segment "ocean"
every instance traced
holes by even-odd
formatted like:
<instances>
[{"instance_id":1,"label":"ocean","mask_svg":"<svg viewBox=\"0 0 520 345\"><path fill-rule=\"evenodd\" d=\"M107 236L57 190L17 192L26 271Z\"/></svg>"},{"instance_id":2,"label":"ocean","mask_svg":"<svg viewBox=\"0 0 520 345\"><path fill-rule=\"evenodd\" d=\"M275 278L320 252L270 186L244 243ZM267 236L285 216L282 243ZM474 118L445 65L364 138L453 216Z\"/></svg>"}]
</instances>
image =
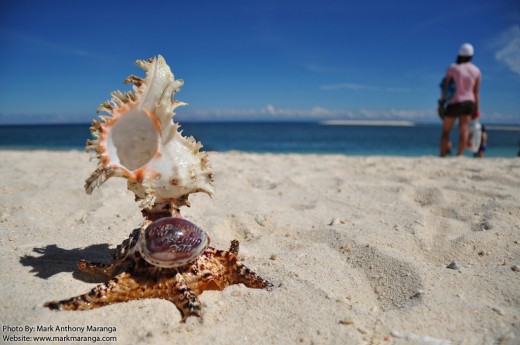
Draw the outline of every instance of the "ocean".
<instances>
[{"instance_id":1,"label":"ocean","mask_svg":"<svg viewBox=\"0 0 520 345\"><path fill-rule=\"evenodd\" d=\"M192 135L204 144L204 150L225 152L232 150L263 153L342 154L356 156L364 155L401 156L437 156L439 150L440 124L432 125L421 124L397 126L375 125L326 125L318 123L298 122L195 122L193 123L182 123L183 135ZM83 150L87 139L91 137L88 124L75 124L71 125L12 125L0 126L0 149L15 149L30 150L37 149L60 150ZM489 126L487 127L488 135L488 146L487 157L516 157L520 147L520 126ZM457 141L457 128L453 129L451 138L455 148ZM472 156L469 150L465 155Z\"/></svg>"}]
</instances>

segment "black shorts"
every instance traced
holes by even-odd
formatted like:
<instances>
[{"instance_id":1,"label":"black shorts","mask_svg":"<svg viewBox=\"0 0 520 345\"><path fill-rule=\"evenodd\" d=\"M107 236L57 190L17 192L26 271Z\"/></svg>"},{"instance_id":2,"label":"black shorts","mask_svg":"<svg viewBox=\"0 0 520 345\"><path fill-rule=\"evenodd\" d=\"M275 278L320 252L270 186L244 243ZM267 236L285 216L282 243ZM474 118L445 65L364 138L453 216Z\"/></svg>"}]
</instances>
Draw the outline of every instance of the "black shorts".
<instances>
[{"instance_id":1,"label":"black shorts","mask_svg":"<svg viewBox=\"0 0 520 345\"><path fill-rule=\"evenodd\" d=\"M458 103L448 104L445 114L445 116L449 117L453 117L456 118L465 115L473 115L475 111L476 106L475 102L471 101L464 101Z\"/></svg>"}]
</instances>

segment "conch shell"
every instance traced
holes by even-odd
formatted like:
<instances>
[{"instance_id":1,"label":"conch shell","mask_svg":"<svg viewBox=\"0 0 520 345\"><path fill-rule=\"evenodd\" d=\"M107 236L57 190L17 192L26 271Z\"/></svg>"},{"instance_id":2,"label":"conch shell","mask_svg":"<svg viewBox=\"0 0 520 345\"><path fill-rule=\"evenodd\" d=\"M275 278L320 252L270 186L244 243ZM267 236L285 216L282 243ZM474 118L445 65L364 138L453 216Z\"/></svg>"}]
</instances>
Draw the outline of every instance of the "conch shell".
<instances>
[{"instance_id":1,"label":"conch shell","mask_svg":"<svg viewBox=\"0 0 520 345\"><path fill-rule=\"evenodd\" d=\"M160 56L146 60L139 60L135 63L146 72L146 78L142 78L132 75L125 80L125 84L134 83L133 92L113 91L111 101L107 101L99 107L98 112L104 112L108 114L92 122L91 132L95 139L87 141L86 151L93 153L93 159L97 159L98 167L86 181L85 188L88 194L113 176L126 178L128 189L134 193L146 218L153 220L165 216L171 216L177 213L180 206L189 205L188 198L190 193L204 192L212 196L212 172L207 160L207 153L199 151L203 145L192 137L184 137L179 129L180 125L173 122L174 108L188 104L172 99L183 84L183 80L176 80L164 58Z\"/></svg>"}]
</instances>

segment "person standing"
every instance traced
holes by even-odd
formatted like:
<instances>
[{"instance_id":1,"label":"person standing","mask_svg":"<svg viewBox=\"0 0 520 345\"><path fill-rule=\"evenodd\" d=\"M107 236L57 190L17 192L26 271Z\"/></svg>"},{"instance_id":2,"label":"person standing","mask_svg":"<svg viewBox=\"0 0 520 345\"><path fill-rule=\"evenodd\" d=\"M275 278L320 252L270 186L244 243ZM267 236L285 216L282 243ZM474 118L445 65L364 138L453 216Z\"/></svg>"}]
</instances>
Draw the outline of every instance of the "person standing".
<instances>
[{"instance_id":1,"label":"person standing","mask_svg":"<svg viewBox=\"0 0 520 345\"><path fill-rule=\"evenodd\" d=\"M480 99L479 90L481 78L481 74L480 69L471 62L474 54L474 49L472 45L468 43L464 43L459 49L458 56L456 62L449 67L447 71L441 96L441 102L446 101L446 95L449 85L452 80L455 84L455 92L448 102L442 126L442 132L440 144L440 157L446 156L448 149L450 133L458 118L459 134L459 139L457 152L457 156L462 155L467 143L469 132L469 124L472 118L478 116Z\"/></svg>"}]
</instances>

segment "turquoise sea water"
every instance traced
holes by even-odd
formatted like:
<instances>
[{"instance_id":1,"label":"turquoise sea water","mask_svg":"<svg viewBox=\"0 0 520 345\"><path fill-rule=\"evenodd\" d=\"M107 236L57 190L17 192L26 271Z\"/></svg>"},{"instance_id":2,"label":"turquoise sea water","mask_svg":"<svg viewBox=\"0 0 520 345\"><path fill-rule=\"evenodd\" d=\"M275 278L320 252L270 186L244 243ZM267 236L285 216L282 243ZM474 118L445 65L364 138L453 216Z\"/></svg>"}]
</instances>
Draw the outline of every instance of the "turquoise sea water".
<instances>
[{"instance_id":1,"label":"turquoise sea water","mask_svg":"<svg viewBox=\"0 0 520 345\"><path fill-rule=\"evenodd\" d=\"M223 151L236 150L250 152L295 153L339 154L354 155L382 155L413 156L438 155L438 149L441 125L388 126L360 125L323 125L318 123L242 122L214 122L212 123L183 123L184 134L191 135L204 144L205 150ZM0 126L0 149L36 149L67 150L72 149L83 150L86 141L90 136L88 123L78 125L42 125ZM488 126L488 149L486 157L516 157L519 150L520 134L520 127ZM452 141L456 147L457 141L457 128L452 133ZM473 155L467 151L468 156Z\"/></svg>"}]
</instances>

